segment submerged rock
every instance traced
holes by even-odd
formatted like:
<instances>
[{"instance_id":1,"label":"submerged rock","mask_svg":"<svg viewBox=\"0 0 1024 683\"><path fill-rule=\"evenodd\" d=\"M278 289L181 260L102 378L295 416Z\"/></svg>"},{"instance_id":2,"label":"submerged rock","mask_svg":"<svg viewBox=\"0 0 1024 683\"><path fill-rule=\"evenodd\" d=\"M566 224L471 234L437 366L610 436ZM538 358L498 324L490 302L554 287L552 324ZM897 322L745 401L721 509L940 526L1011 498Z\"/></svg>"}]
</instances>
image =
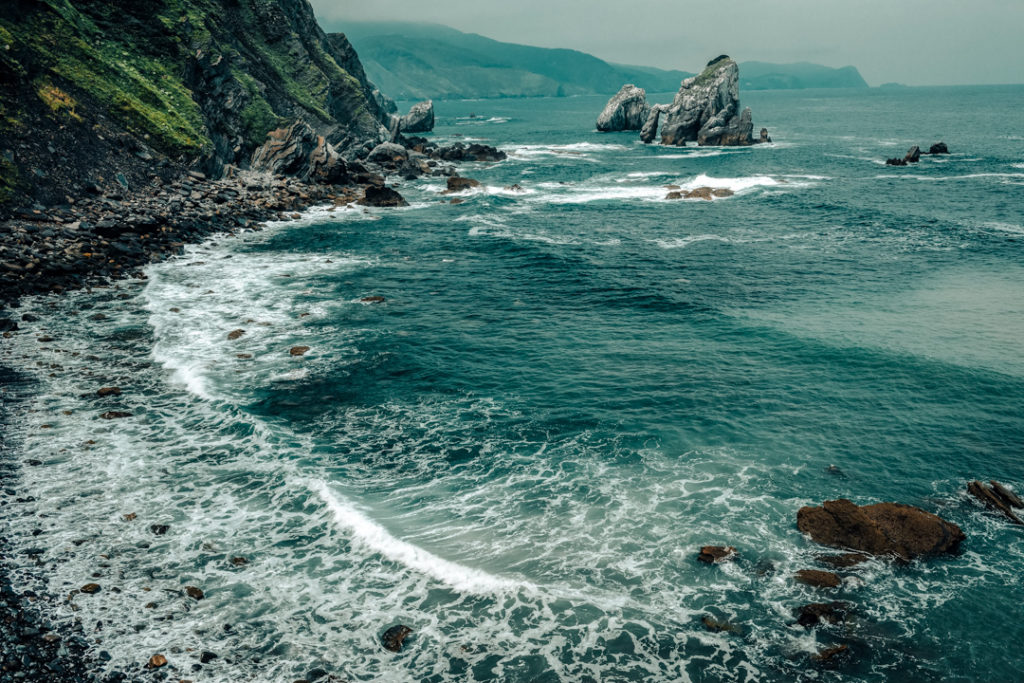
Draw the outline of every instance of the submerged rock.
<instances>
[{"instance_id":1,"label":"submerged rock","mask_svg":"<svg viewBox=\"0 0 1024 683\"><path fill-rule=\"evenodd\" d=\"M738 65L725 54L708 63L702 74L684 80L671 105L666 111L661 136L661 144L666 145L683 145L688 141L696 141L700 145L746 146L754 144L752 118L749 108L741 111L739 107L738 76L739 72ZM653 139L652 130L647 130L648 135Z\"/></svg>"},{"instance_id":2,"label":"submerged rock","mask_svg":"<svg viewBox=\"0 0 1024 683\"><path fill-rule=\"evenodd\" d=\"M979 481L971 481L967 487L967 491L991 509L999 511L1013 523L1019 525L1024 525L1024 521L1014 513L1011 507L1020 507L1020 499L996 482L991 482L995 485L991 489Z\"/></svg>"},{"instance_id":3,"label":"submerged rock","mask_svg":"<svg viewBox=\"0 0 1024 683\"><path fill-rule=\"evenodd\" d=\"M401 117L400 124L401 131L411 133L419 133L432 131L435 123L434 107L431 100L417 103L410 108L409 113Z\"/></svg>"},{"instance_id":4,"label":"submerged rock","mask_svg":"<svg viewBox=\"0 0 1024 683\"><path fill-rule=\"evenodd\" d=\"M650 108L646 100L646 91L632 84L627 84L622 86L619 92L610 99L597 119L596 126L597 130L603 132L609 132L641 130L647 120Z\"/></svg>"},{"instance_id":5,"label":"submerged rock","mask_svg":"<svg viewBox=\"0 0 1024 683\"><path fill-rule=\"evenodd\" d=\"M955 552L966 537L959 527L919 508L897 503L879 503L861 507L845 499L824 502L821 507L803 507L798 511L797 524L800 531L808 535L815 541L824 545L855 550L874 555L887 555L906 560L929 555Z\"/></svg>"},{"instance_id":6,"label":"submerged rock","mask_svg":"<svg viewBox=\"0 0 1024 683\"><path fill-rule=\"evenodd\" d=\"M815 626L822 622L833 624L839 623L846 620L849 606L846 602L835 601L830 603L814 603L802 606L797 611L797 622L806 628Z\"/></svg>"},{"instance_id":7,"label":"submerged rock","mask_svg":"<svg viewBox=\"0 0 1024 683\"><path fill-rule=\"evenodd\" d=\"M828 571L804 569L796 572L794 577L797 582L814 587L831 588L839 587L842 582L840 577L836 574Z\"/></svg>"},{"instance_id":8,"label":"submerged rock","mask_svg":"<svg viewBox=\"0 0 1024 683\"><path fill-rule=\"evenodd\" d=\"M870 560L870 556L860 553L844 553L846 554L820 556L816 558L817 562L825 565L840 568L846 568L854 566Z\"/></svg>"},{"instance_id":9,"label":"submerged rock","mask_svg":"<svg viewBox=\"0 0 1024 683\"><path fill-rule=\"evenodd\" d=\"M395 625L386 630L381 637L381 641L386 650L397 652L401 651L403 644L408 635L412 633L412 629L404 625Z\"/></svg>"},{"instance_id":10,"label":"submerged rock","mask_svg":"<svg viewBox=\"0 0 1024 683\"><path fill-rule=\"evenodd\" d=\"M726 561L732 559L736 553L736 548L731 546L703 546L701 549L697 559L702 562L709 564L714 564Z\"/></svg>"}]
</instances>

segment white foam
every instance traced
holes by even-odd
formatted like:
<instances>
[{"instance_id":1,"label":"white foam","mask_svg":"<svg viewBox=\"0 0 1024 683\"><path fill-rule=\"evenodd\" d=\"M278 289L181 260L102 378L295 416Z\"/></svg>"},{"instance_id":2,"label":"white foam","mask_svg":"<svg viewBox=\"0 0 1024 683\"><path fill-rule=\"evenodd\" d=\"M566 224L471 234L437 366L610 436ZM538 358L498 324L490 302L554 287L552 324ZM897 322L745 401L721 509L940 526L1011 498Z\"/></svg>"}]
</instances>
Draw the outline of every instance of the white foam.
<instances>
[{"instance_id":1,"label":"white foam","mask_svg":"<svg viewBox=\"0 0 1024 683\"><path fill-rule=\"evenodd\" d=\"M729 243L733 240L714 234L703 234L699 235L695 235L679 238L654 240L656 244L663 249L671 249L684 248L693 244L704 241L716 241Z\"/></svg>"},{"instance_id":2,"label":"white foam","mask_svg":"<svg viewBox=\"0 0 1024 683\"><path fill-rule=\"evenodd\" d=\"M327 506L337 524L350 531L355 539L380 555L430 577L458 591L479 594L505 593L526 588L534 588L531 584L518 582L494 576L484 571L464 566L441 558L423 549L394 537L383 527L358 510L350 503L335 495L323 480L311 482L309 488L315 492Z\"/></svg>"},{"instance_id":3,"label":"white foam","mask_svg":"<svg viewBox=\"0 0 1024 683\"><path fill-rule=\"evenodd\" d=\"M776 186L780 184L776 179L768 176L748 176L733 178L718 178L701 174L691 181L681 185L683 189L691 190L702 187L709 187L715 189L728 189L736 193L743 192L755 188Z\"/></svg>"}]
</instances>

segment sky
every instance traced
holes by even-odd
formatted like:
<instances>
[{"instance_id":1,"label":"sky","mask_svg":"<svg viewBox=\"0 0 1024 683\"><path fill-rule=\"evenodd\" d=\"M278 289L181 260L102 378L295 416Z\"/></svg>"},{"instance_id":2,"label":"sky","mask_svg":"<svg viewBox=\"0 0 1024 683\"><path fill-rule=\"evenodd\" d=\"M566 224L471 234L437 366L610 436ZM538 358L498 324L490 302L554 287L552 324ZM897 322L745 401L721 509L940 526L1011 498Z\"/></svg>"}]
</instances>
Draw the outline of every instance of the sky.
<instances>
[{"instance_id":1,"label":"sky","mask_svg":"<svg viewBox=\"0 0 1024 683\"><path fill-rule=\"evenodd\" d=\"M855 65L871 86L889 82L921 85L1024 83L1024 0L752 0L732 0L728 3L688 0L518 0L511 2L476 0L310 0L321 20L354 21L418 21L438 23L503 41L540 46L578 49L612 62L696 71L712 57L725 53L740 61L794 62L808 61L835 67Z\"/></svg>"}]
</instances>

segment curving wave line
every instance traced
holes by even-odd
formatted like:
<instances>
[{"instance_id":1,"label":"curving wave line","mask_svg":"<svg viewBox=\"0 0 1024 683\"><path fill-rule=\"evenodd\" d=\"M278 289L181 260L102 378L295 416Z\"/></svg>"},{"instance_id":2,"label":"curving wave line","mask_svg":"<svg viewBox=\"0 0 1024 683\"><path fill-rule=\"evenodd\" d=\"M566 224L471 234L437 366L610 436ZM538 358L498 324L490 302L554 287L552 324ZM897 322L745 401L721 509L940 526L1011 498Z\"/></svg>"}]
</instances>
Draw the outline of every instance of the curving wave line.
<instances>
[{"instance_id":1,"label":"curving wave line","mask_svg":"<svg viewBox=\"0 0 1024 683\"><path fill-rule=\"evenodd\" d=\"M481 570L468 567L441 558L419 547L394 537L383 527L358 510L350 503L336 496L323 480L313 480L308 487L317 494L329 509L336 523L350 532L356 540L364 546L394 562L431 577L460 592L479 594L504 593L537 588L532 584L498 577Z\"/></svg>"}]
</instances>

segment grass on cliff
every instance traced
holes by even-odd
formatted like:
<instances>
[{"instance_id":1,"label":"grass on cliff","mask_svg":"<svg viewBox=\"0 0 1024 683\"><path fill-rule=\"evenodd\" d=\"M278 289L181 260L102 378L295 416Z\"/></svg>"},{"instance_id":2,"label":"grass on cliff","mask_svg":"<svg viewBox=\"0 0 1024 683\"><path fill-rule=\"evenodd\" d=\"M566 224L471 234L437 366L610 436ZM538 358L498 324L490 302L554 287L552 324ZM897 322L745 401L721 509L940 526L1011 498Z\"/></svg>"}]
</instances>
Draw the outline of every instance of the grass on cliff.
<instances>
[{"instance_id":1,"label":"grass on cliff","mask_svg":"<svg viewBox=\"0 0 1024 683\"><path fill-rule=\"evenodd\" d=\"M725 57L719 58L711 62L700 74L695 77L691 87L700 87L706 85L714 80L718 71L728 64L733 62L732 58Z\"/></svg>"}]
</instances>

